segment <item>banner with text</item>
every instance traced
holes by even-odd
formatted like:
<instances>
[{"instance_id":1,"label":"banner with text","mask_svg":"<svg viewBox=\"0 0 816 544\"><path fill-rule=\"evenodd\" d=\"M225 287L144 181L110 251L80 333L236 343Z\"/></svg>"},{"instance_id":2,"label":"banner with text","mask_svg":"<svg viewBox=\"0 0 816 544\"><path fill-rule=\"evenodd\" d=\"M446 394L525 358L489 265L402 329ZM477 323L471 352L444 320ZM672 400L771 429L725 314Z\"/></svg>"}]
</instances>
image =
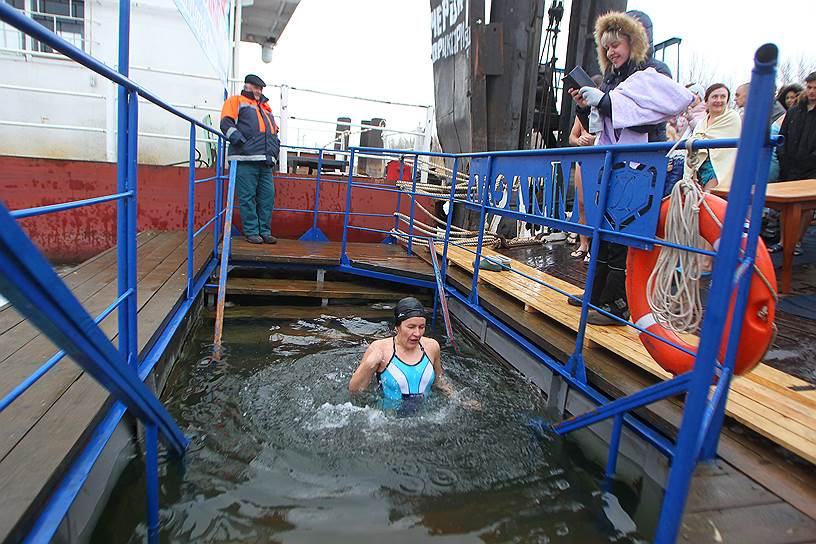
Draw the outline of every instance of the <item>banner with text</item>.
<instances>
[{"instance_id":1,"label":"banner with text","mask_svg":"<svg viewBox=\"0 0 816 544\"><path fill-rule=\"evenodd\" d=\"M175 0L175 4L196 38L225 88L227 89L231 57L231 43L230 36L231 30L232 0Z\"/></svg>"}]
</instances>

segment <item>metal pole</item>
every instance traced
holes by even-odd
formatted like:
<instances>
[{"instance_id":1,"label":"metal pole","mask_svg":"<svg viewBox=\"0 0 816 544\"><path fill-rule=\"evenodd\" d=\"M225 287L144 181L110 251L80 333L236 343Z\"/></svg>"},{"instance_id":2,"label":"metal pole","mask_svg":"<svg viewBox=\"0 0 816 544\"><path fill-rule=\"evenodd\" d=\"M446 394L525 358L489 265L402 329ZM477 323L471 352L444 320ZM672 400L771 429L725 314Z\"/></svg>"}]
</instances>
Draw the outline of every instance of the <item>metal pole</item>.
<instances>
[{"instance_id":1,"label":"metal pole","mask_svg":"<svg viewBox=\"0 0 816 544\"><path fill-rule=\"evenodd\" d=\"M414 159L412 179L412 184L411 199L409 217L409 235L407 249L408 255L412 255L413 235L413 229L416 199L417 172L418 168L418 154L414 154Z\"/></svg>"},{"instance_id":2,"label":"metal pole","mask_svg":"<svg viewBox=\"0 0 816 544\"><path fill-rule=\"evenodd\" d=\"M127 277L126 288L130 293L125 306L128 316L127 342L129 357L134 369L138 369L138 339L137 272L137 185L138 157L138 94L132 90L129 94L128 113L128 166L127 183L128 189L132 194L125 199L127 214L127 230L126 234L127 252Z\"/></svg>"},{"instance_id":3,"label":"metal pole","mask_svg":"<svg viewBox=\"0 0 816 544\"><path fill-rule=\"evenodd\" d=\"M231 255L231 238L237 166L236 161L232 161L230 165L230 173L228 186L223 239L223 243L219 273L219 282L217 300L215 325L214 326L214 339L213 360L220 360L222 353L221 346L222 342L224 310L229 259Z\"/></svg>"},{"instance_id":4,"label":"metal pole","mask_svg":"<svg viewBox=\"0 0 816 544\"><path fill-rule=\"evenodd\" d=\"M145 426L146 466L146 475L148 522L148 542L153 543L159 541L158 537L159 525L159 498L158 465L158 434L156 425L148 422Z\"/></svg>"},{"instance_id":5,"label":"metal pole","mask_svg":"<svg viewBox=\"0 0 816 544\"><path fill-rule=\"evenodd\" d=\"M318 220L319 205L321 182L321 175L323 160L323 152L322 148L319 152L318 161L316 181L315 190L315 199L313 219L313 223L312 228L313 234L316 233L317 226Z\"/></svg>"},{"instance_id":6,"label":"metal pole","mask_svg":"<svg viewBox=\"0 0 816 544\"><path fill-rule=\"evenodd\" d=\"M481 203L479 226L479 232L477 242L475 258L473 265L473 276L470 297L471 304L478 305L478 283L479 267L484 236L486 211L485 208L492 183L492 169L493 157L489 155L488 160L487 174L482 181L481 186L482 192L479 194Z\"/></svg>"},{"instance_id":7,"label":"metal pole","mask_svg":"<svg viewBox=\"0 0 816 544\"><path fill-rule=\"evenodd\" d=\"M222 208L223 190L223 179L224 172L223 157L225 150L224 140L219 137L217 145L216 164L215 196L214 209L214 215L216 218L213 229L213 257L217 259L219 254L218 247L221 228L221 220L220 216Z\"/></svg>"},{"instance_id":8,"label":"metal pole","mask_svg":"<svg viewBox=\"0 0 816 544\"><path fill-rule=\"evenodd\" d=\"M396 214L400 212L401 208L401 199L402 191L400 190L397 194L394 222L394 230L397 230L399 227L399 219ZM402 181L403 177L404 169L404 156L400 156L400 165L398 181L394 184L399 187L398 183Z\"/></svg>"},{"instance_id":9,"label":"metal pole","mask_svg":"<svg viewBox=\"0 0 816 544\"><path fill-rule=\"evenodd\" d=\"M442 281L445 282L448 262L447 261L447 256L450 239L450 233L454 211L454 206L455 194L458 172L459 157L455 157L454 160L452 172L452 179L449 200L449 205L447 217L444 241L441 268Z\"/></svg>"},{"instance_id":10,"label":"metal pole","mask_svg":"<svg viewBox=\"0 0 816 544\"><path fill-rule=\"evenodd\" d=\"M586 324L594 279L596 273L598 253L601 240L600 229L602 228L607 204L608 186L610 182L613 162L612 152L608 150L605 154L599 199L598 218L592 234L590 253L590 259L582 302L581 313L574 352L567 363L571 373L577 373L577 377L583 381L586 381L583 359L583 347L586 329Z\"/></svg>"},{"instance_id":11,"label":"metal pole","mask_svg":"<svg viewBox=\"0 0 816 544\"><path fill-rule=\"evenodd\" d=\"M708 395L714 372L714 364L719 351L722 333L727 317L732 289L733 275L741 245L743 227L756 174L757 156L767 137L767 121L771 103L769 90L773 81L778 52L776 46L767 43L757 50L751 84L754 89L766 90L750 96L737 155L733 177L735 181L731 191L717 255L714 261L711 287L702 326L699 345L676 446L677 455L672 464L661 510L655 541L662 543L675 542L680 529L685 503L698 457L696 449L698 434L708 403Z\"/></svg>"},{"instance_id":12,"label":"metal pole","mask_svg":"<svg viewBox=\"0 0 816 544\"><path fill-rule=\"evenodd\" d=\"M195 125L190 124L189 147L188 186L187 234L187 297L188 299L192 296L192 292L194 269L194 253L193 249L194 245L195 205L195 162L196 136Z\"/></svg>"},{"instance_id":13,"label":"metal pole","mask_svg":"<svg viewBox=\"0 0 816 544\"><path fill-rule=\"evenodd\" d=\"M344 223L342 235L341 254L341 264L348 265L349 261L346 252L347 248L347 244L349 221L349 215L351 203L353 177L355 153L355 149L352 149L350 153L346 200L344 214Z\"/></svg>"},{"instance_id":14,"label":"metal pole","mask_svg":"<svg viewBox=\"0 0 816 544\"><path fill-rule=\"evenodd\" d=\"M614 419L613 429L611 434L607 465L605 473L606 478L612 478L616 471L618 453L623 421L623 415L617 415Z\"/></svg>"},{"instance_id":15,"label":"metal pole","mask_svg":"<svg viewBox=\"0 0 816 544\"><path fill-rule=\"evenodd\" d=\"M128 189L128 123L129 119L128 102L128 92L124 87L118 86L117 94L117 193L125 193ZM128 252L129 246L127 242L128 224L128 207L124 199L118 202L117 207L117 295L120 296L128 290ZM118 72L124 76L128 76L129 60L129 45L130 5L128 0L122 0L119 5L119 33L118 56ZM129 335L130 331L129 320L130 313L126 306L122 311L118 311L119 351L123 360L129 361ZM129 363L135 366L135 360Z\"/></svg>"}]
</instances>

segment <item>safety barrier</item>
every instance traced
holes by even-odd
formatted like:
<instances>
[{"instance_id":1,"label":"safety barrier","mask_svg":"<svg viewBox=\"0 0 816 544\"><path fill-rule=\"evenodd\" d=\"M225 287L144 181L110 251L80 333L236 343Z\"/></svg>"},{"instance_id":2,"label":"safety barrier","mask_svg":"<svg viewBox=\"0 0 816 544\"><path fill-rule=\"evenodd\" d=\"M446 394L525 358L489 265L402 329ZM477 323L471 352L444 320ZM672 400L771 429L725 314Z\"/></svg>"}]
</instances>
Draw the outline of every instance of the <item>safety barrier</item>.
<instances>
[{"instance_id":1,"label":"safety barrier","mask_svg":"<svg viewBox=\"0 0 816 544\"><path fill-rule=\"evenodd\" d=\"M770 107L777 51L770 43L758 49L741 139L693 142L694 150L740 146L720 245L716 252L667 243L654 237L666 172L668 143L583 148L455 154L356 147L349 149L345 207L339 211L319 210L321 183L344 183L320 178L325 153L347 153L313 148L318 155L314 208L277 210L312 214L312 226L303 236L311 240L322 239L316 222L320 214L343 214L343 228L340 271L439 290L435 283L355 267L348 257L348 233L353 230L376 232L389 242L402 237L410 254L415 240L443 243L440 271L443 289L492 323L600 407L590 413L558 424L554 429L561 434L611 418L614 422L606 474L615 474L619 438L626 425L673 460L655 541L672 543L677 536L695 463L715 456L754 261L771 149L766 126ZM149 536L155 540L158 528L157 440L160 433L174 452L182 452L187 443L170 416L141 381L157 356L154 348L139 365L136 337L136 270L137 132L139 96L190 122L190 170L188 186L188 262L187 309L214 268L218 254L218 236L214 236L213 258L199 278L193 279L192 248L196 236L211 226L219 235L221 222L231 220L231 209L222 207L224 172L224 135L166 104L128 78L129 4L121 3L119 73L115 72L5 4L0 4L1 19L119 85L118 178L117 193L82 201L10 213L0 206L0 286L14 305L98 380L146 425ZM591 308L612 318L617 317L589 303L601 240L639 247L670 246L715 257L711 290L693 370L629 396L611 401L587 383L583 354L587 315ZM488 214L591 236L592 249L575 350L563 366L484 310L479 303L479 266L475 266L469 296L445 283L450 245L466 250L480 263ZM119 285L115 302L93 321L16 224L16 218L116 200ZM417 198L425 193L416 187L419 158L439 157L453 162L445 230L424 231L415 224ZM628 413L634 409L684 391L688 395L678 439L672 442ZM353 179L354 166L359 157L400 160L400 181L407 157L413 161L410 191ZM587 208L587 226L566 220L555 204L557 189L576 162L582 166ZM215 177L195 179L195 127L202 128L219 138ZM49 539L78 489L75 481L44 509L31 539ZM352 212L354 190L363 188L396 194L394 214ZM474 249L450 240L454 205L478 214L478 233ZM216 207L214 216L198 228L192 219L197 184L216 182ZM95 324L118 307L120 337L118 352ZM352 223L356 216L394 217L392 229L374 229ZM725 359L716 360L729 312L729 297L736 288ZM620 204L629 183L647 188L637 194L641 201ZM99 432L111 432L124 410L116 405ZM467 170L467 190L463 199L456 195L460 172ZM572 295L529 275L521 274L526 280L539 283L566 296ZM402 195L410 197L408 214L401 214ZM51 359L36 374L42 375L58 361ZM711 399L708 392L715 376L719 379ZM98 451L105 438L96 437L92 446ZM91 457L82 457L76 466L86 466ZM166 346L168 329L156 346ZM750 215L749 229L744 233L745 218ZM225 265L230 254L226 250L221 265ZM499 263L504 268L518 275L512 267ZM649 335L644 328L625 323Z\"/></svg>"},{"instance_id":2,"label":"safety barrier","mask_svg":"<svg viewBox=\"0 0 816 544\"><path fill-rule=\"evenodd\" d=\"M172 453L183 454L188 442L168 412L143 382L159 359L214 268L218 251L218 238L224 214L222 204L225 139L223 134L178 110L128 78L130 3L121 2L119 14L119 55L117 72L5 3L0 4L0 20L10 25L118 85L117 190L115 194L35 208L10 211L0 204L0 289L20 313L38 327L62 350L0 400L0 411L5 410L67 354L104 386L117 401L96 429L88 444L52 494L26 539L32 542L50 541L86 479L90 468L98 457L127 409L145 425L148 517L148 534L151 542L158 539L158 440L160 436ZM187 254L188 259L186 300L173 314L153 345L140 359L137 329L137 256L136 252L138 183L137 149L138 103L140 97L190 123L190 149ZM117 202L117 298L102 312L93 319L17 224L16 219L105 203ZM197 126L217 138L216 176L202 179L195 179L195 134ZM194 221L195 187L205 182L216 182L215 214L197 229ZM196 278L194 266L194 239L210 226L214 232L213 254ZM118 310L118 350L97 325L114 311Z\"/></svg>"},{"instance_id":3,"label":"safety barrier","mask_svg":"<svg viewBox=\"0 0 816 544\"><path fill-rule=\"evenodd\" d=\"M404 238L409 254L416 239L443 243L441 275L445 281L448 249L452 244L474 255L474 264L481 261L487 213L591 237L591 255L574 352L565 365L558 363L479 307L479 267L474 265L470 294L466 296L447 283L443 289L492 323L600 406L596 409L552 427L560 435L609 419L614 420L606 471L608 478L615 474L622 427L628 426L672 460L655 541L674 542L678 533L691 478L697 462L715 457L752 277L772 146L779 142L768 138L767 129L778 50L770 43L757 50L751 83L752 92L747 107L740 139L693 141L692 150L739 147L719 247L714 251L670 243L655 237L668 162L667 153L674 143L658 143L580 148L460 154L435 153L355 147L350 151L350 173L356 156L363 154L402 159L406 156L441 157L453 162L448 195L449 212L444 233L416 232L414 204L418 195L415 171L412 179L410 215L395 215L394 228L381 234ZM590 303L601 240L642 248L664 245L715 258L697 354ZM583 354L588 312L592 309L695 357L694 369L628 396L611 401L588 385ZM670 441L629 414L632 410L681 393L687 394L682 423L676 441ZM579 225L554 212L552 205L557 185L567 178L573 164L581 164L588 225ZM454 204L479 214L475 250L450 240ZM347 239L349 230L363 228L350 223L353 190L358 187L376 188L357 182L348 174L341 261L348 266ZM503 263L495 263L506 270L569 297L575 296ZM467 197L456 198L460 167L469 162ZM721 340L729 322L725 358L717 361ZM397 232L401 221L408 231ZM383 191L395 191L386 187L375 187ZM710 386L717 383L709 399Z\"/></svg>"}]
</instances>

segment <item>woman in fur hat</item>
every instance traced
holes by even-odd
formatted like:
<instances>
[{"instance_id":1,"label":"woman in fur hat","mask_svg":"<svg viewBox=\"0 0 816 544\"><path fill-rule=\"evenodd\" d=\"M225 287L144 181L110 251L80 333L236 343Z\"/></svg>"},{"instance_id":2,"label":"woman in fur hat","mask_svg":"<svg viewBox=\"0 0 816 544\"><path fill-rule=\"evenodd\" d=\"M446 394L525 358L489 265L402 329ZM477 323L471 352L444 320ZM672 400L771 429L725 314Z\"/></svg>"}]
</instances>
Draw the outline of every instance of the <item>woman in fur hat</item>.
<instances>
[{"instance_id":1,"label":"woman in fur hat","mask_svg":"<svg viewBox=\"0 0 816 544\"><path fill-rule=\"evenodd\" d=\"M604 78L600 88L588 87L568 90L579 106L578 113L590 128L590 132L597 134L596 145L606 145L622 143L642 143L666 140L665 120L686 110L694 98L688 90L671 80L667 67L653 58L650 36L651 22L643 12L611 12L598 18L595 27L598 61L603 71ZM625 288L626 246L601 241L590 303L625 321L629 319ZM596 325L621 325L624 323L591 309L587 322ZM570 298L569 303L580 306L581 301Z\"/></svg>"}]
</instances>

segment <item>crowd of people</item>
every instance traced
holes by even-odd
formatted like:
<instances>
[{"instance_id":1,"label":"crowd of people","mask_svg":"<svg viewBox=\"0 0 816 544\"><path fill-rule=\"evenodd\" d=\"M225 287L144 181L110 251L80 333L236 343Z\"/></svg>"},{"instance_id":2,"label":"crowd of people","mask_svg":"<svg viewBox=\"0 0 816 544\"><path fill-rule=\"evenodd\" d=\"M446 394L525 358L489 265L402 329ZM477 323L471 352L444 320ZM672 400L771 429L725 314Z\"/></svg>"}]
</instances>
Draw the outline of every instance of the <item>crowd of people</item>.
<instances>
[{"instance_id":1,"label":"crowd of people","mask_svg":"<svg viewBox=\"0 0 816 544\"><path fill-rule=\"evenodd\" d=\"M648 16L639 11L609 13L598 18L595 28L598 62L603 72L598 86L567 89L577 104L577 116L569 140L571 145L610 145L677 140L739 138L744 113L750 91L749 83L740 84L733 92L724 84L695 82L681 85L673 81L668 66L653 57L652 24ZM804 84L790 83L783 86L776 96L769 121L769 133L784 135L784 144L774 152L769 175L770 182L816 178L816 71L805 77ZM627 247L602 240L598 250L598 260L590 302L620 320L594 310L590 311L588 322L597 325L621 325L630 318L625 290ZM736 148L700 150L692 168L687 162L685 148L671 153L663 197L669 195L674 185L681 179L692 180L705 190L730 188L736 156ZM583 204L580 171L576 169L576 199L580 221L584 222ZM589 241L583 237L574 241L579 246L569 256L586 259L589 251ZM773 236L773 215L769 212L764 237ZM779 251L778 240L767 239L771 251ZM581 305L582 295L567 299L571 305ZM803 220L802 236L811 223Z\"/></svg>"}]
</instances>

